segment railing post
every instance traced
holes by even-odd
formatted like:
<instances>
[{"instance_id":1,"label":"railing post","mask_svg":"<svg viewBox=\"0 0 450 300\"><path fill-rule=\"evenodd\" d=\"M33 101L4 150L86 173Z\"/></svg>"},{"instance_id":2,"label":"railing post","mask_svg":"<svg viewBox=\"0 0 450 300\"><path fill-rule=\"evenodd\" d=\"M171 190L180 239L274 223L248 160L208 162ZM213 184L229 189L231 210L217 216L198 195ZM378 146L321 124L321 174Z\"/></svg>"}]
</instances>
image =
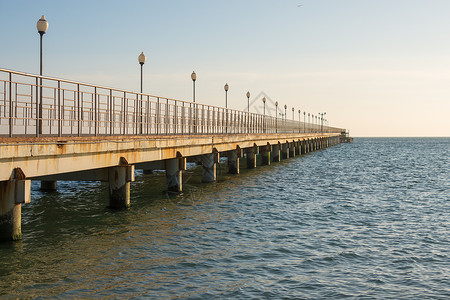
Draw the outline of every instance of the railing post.
<instances>
[{"instance_id":1,"label":"railing post","mask_svg":"<svg viewBox=\"0 0 450 300\"><path fill-rule=\"evenodd\" d=\"M159 98L159 97L157 97L157 101L156 114L155 119L156 117L156 134L159 135L159 116L160 118L159 113L160 107Z\"/></svg>"},{"instance_id":2,"label":"railing post","mask_svg":"<svg viewBox=\"0 0 450 300\"><path fill-rule=\"evenodd\" d=\"M109 119L110 123L110 135L113 135L113 123L114 109L113 100L112 89L110 89L109 105L110 117Z\"/></svg>"},{"instance_id":3,"label":"railing post","mask_svg":"<svg viewBox=\"0 0 450 300\"><path fill-rule=\"evenodd\" d=\"M97 100L98 102L97 91L97 87L94 87L94 136L97 136L98 134L98 105Z\"/></svg>"},{"instance_id":4,"label":"railing post","mask_svg":"<svg viewBox=\"0 0 450 300\"><path fill-rule=\"evenodd\" d=\"M58 136L61 137L62 135L62 129L61 112L61 87L59 79L58 81Z\"/></svg>"},{"instance_id":5,"label":"railing post","mask_svg":"<svg viewBox=\"0 0 450 300\"><path fill-rule=\"evenodd\" d=\"M177 114L177 101L175 101L174 106L174 134L176 135L178 131L177 129L178 125Z\"/></svg>"},{"instance_id":6,"label":"railing post","mask_svg":"<svg viewBox=\"0 0 450 300\"><path fill-rule=\"evenodd\" d=\"M128 116L128 102L126 98L126 92L124 92L123 101L123 105L122 112L124 117L123 118L123 135L126 135L127 133L128 126L127 122Z\"/></svg>"},{"instance_id":7,"label":"railing post","mask_svg":"<svg viewBox=\"0 0 450 300\"><path fill-rule=\"evenodd\" d=\"M12 137L13 135L13 121L12 106L13 108L12 99L12 74L13 73L9 72L9 137Z\"/></svg>"},{"instance_id":8,"label":"railing post","mask_svg":"<svg viewBox=\"0 0 450 300\"><path fill-rule=\"evenodd\" d=\"M81 124L81 113L80 96L80 88L78 83L77 86L77 105L78 107L77 112L77 116L78 132L78 136L81 136L81 129L82 131Z\"/></svg>"}]
</instances>

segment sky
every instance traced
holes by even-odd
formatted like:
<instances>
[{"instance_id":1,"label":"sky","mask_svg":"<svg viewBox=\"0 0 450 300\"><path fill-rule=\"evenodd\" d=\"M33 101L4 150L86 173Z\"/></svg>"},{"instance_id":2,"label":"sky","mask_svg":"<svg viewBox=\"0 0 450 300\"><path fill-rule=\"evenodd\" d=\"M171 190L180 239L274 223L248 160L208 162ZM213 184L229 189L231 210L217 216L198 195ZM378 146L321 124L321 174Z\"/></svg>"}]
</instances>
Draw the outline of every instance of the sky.
<instances>
[{"instance_id":1,"label":"sky","mask_svg":"<svg viewBox=\"0 0 450 300\"><path fill-rule=\"evenodd\" d=\"M225 106L225 83L229 84L228 107L243 110L247 108L246 92L250 90L251 112L262 112L262 96L268 97L267 112L274 115L274 101L292 108L316 115L324 111L330 126L347 128L354 137L404 137L450 136L450 0L245 0L217 1L213 0L117 1L50 1L0 0L0 25L2 29L0 44L0 68L39 74L39 35L36 28L36 21L44 14L50 25L44 37L44 75L134 91L140 90L140 68L137 57L143 51L147 58L144 68L144 93L188 101L192 101L192 71L196 71L196 102L219 106Z\"/></svg>"}]
</instances>

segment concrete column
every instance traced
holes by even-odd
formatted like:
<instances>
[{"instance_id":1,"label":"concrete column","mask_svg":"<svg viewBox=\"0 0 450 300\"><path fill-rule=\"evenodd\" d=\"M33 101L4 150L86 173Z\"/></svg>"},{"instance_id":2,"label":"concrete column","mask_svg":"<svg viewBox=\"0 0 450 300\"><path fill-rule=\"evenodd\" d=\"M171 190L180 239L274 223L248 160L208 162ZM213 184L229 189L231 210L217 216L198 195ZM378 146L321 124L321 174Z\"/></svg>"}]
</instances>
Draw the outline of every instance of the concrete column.
<instances>
[{"instance_id":1,"label":"concrete column","mask_svg":"<svg viewBox=\"0 0 450 300\"><path fill-rule=\"evenodd\" d=\"M264 165L270 165L271 161L271 150L270 152L271 147L272 146L269 145L261 147L260 152L261 150L261 164Z\"/></svg>"},{"instance_id":2,"label":"concrete column","mask_svg":"<svg viewBox=\"0 0 450 300\"><path fill-rule=\"evenodd\" d=\"M15 169L11 180L0 182L0 241L19 240L22 238L21 227L21 207L22 203L30 203L31 187L31 180L25 180L25 177L20 169Z\"/></svg>"},{"instance_id":3,"label":"concrete column","mask_svg":"<svg viewBox=\"0 0 450 300\"><path fill-rule=\"evenodd\" d=\"M201 155L201 162L203 169L203 175L202 182L207 183L215 182L217 178L216 167L216 156L218 159L218 154L214 153L210 153L212 154L207 154Z\"/></svg>"},{"instance_id":4,"label":"concrete column","mask_svg":"<svg viewBox=\"0 0 450 300\"><path fill-rule=\"evenodd\" d=\"M232 150L227 153L228 161L228 173L231 174L239 174L240 165L239 160L238 150Z\"/></svg>"},{"instance_id":5,"label":"concrete column","mask_svg":"<svg viewBox=\"0 0 450 300\"><path fill-rule=\"evenodd\" d=\"M301 145L299 141L297 142L295 142L295 155L301 155Z\"/></svg>"},{"instance_id":6,"label":"concrete column","mask_svg":"<svg viewBox=\"0 0 450 300\"><path fill-rule=\"evenodd\" d=\"M167 192L173 192L177 193L182 192L182 170L180 167L180 160L179 158L175 158L173 159L169 159L165 161L166 179L166 188Z\"/></svg>"},{"instance_id":7,"label":"concrete column","mask_svg":"<svg viewBox=\"0 0 450 300\"><path fill-rule=\"evenodd\" d=\"M247 148L246 151L247 165L247 169L252 169L256 168L256 152L254 147L250 147L252 148Z\"/></svg>"},{"instance_id":8,"label":"concrete column","mask_svg":"<svg viewBox=\"0 0 450 300\"><path fill-rule=\"evenodd\" d=\"M280 146L281 145L277 144L272 146L272 150L273 162L280 162L281 155Z\"/></svg>"},{"instance_id":9,"label":"concrete column","mask_svg":"<svg viewBox=\"0 0 450 300\"><path fill-rule=\"evenodd\" d=\"M41 181L41 190L44 191L50 192L51 191L56 191L57 187L57 181Z\"/></svg>"},{"instance_id":10,"label":"concrete column","mask_svg":"<svg viewBox=\"0 0 450 300\"><path fill-rule=\"evenodd\" d=\"M118 166L112 167L108 169L109 195L109 203L111 208L115 209L119 209L126 208L130 207L130 182L134 180L134 165L122 165Z\"/></svg>"},{"instance_id":11,"label":"concrete column","mask_svg":"<svg viewBox=\"0 0 450 300\"><path fill-rule=\"evenodd\" d=\"M290 143L289 146L289 157L295 157L295 143Z\"/></svg>"},{"instance_id":12,"label":"concrete column","mask_svg":"<svg viewBox=\"0 0 450 300\"><path fill-rule=\"evenodd\" d=\"M284 143L281 148L282 148L281 152L282 156L282 159L288 159L289 157L289 151L288 147L289 147L288 143Z\"/></svg>"}]
</instances>

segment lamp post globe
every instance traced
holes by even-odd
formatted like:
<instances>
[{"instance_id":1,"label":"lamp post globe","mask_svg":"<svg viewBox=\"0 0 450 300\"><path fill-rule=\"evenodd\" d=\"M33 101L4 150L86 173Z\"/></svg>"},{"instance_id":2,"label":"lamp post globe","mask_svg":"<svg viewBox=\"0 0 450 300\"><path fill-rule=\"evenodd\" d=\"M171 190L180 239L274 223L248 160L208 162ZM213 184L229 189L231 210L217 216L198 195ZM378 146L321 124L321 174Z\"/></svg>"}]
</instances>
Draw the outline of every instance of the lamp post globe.
<instances>
[{"instance_id":1,"label":"lamp post globe","mask_svg":"<svg viewBox=\"0 0 450 300\"><path fill-rule=\"evenodd\" d=\"M141 53L138 57L138 61L140 65L143 65L146 61L146 57L144 53L142 51Z\"/></svg>"},{"instance_id":2,"label":"lamp post globe","mask_svg":"<svg viewBox=\"0 0 450 300\"><path fill-rule=\"evenodd\" d=\"M37 29L39 33L39 34L44 35L48 28L48 23L43 14L42 16L37 22Z\"/></svg>"}]
</instances>

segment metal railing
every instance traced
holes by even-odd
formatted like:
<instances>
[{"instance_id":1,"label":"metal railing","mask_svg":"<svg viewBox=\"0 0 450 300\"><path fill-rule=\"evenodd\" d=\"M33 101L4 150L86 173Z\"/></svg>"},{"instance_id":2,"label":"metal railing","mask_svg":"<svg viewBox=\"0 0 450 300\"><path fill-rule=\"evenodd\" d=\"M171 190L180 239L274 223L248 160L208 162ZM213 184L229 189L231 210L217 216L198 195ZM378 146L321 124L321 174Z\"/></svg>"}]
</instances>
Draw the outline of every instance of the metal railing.
<instances>
[{"instance_id":1,"label":"metal railing","mask_svg":"<svg viewBox=\"0 0 450 300\"><path fill-rule=\"evenodd\" d=\"M113 135L184 135L270 133L339 133L343 129L296 121L220 107L178 100L77 82L29 74L0 68L0 136L90 136Z\"/></svg>"}]
</instances>

